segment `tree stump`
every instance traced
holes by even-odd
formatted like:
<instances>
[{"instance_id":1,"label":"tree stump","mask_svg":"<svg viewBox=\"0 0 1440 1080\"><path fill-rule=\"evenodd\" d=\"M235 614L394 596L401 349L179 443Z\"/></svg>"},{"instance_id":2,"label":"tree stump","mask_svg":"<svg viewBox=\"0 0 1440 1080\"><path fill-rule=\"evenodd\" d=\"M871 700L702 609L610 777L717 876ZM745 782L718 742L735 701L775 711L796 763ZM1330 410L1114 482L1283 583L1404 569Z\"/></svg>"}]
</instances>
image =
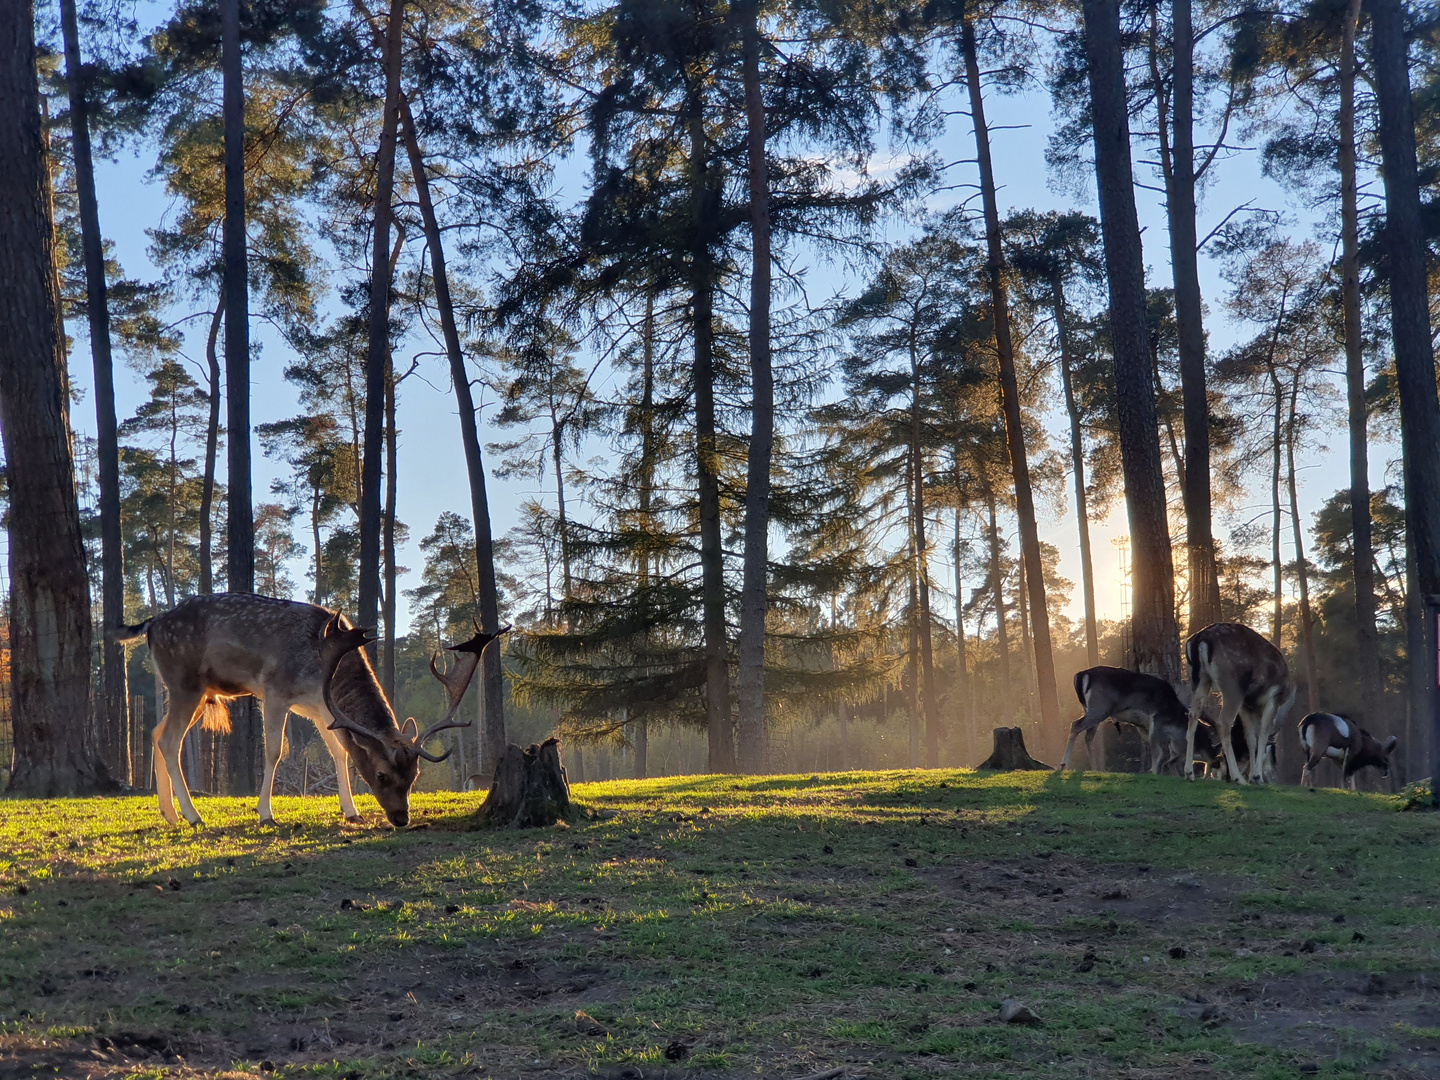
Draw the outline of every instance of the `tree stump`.
<instances>
[{"instance_id":1,"label":"tree stump","mask_svg":"<svg viewBox=\"0 0 1440 1080\"><path fill-rule=\"evenodd\" d=\"M570 817L573 811L569 796L568 777L561 761L558 739L551 737L542 744L523 749L515 744L508 745L498 760L486 798L476 813L476 823L483 827L514 829L551 826Z\"/></svg>"},{"instance_id":2,"label":"tree stump","mask_svg":"<svg viewBox=\"0 0 1440 1080\"><path fill-rule=\"evenodd\" d=\"M993 750L991 756L979 765L978 769L1002 771L1029 770L1050 770L1049 766L1032 758L1025 747L1022 728L1016 727L1000 727L993 730Z\"/></svg>"}]
</instances>

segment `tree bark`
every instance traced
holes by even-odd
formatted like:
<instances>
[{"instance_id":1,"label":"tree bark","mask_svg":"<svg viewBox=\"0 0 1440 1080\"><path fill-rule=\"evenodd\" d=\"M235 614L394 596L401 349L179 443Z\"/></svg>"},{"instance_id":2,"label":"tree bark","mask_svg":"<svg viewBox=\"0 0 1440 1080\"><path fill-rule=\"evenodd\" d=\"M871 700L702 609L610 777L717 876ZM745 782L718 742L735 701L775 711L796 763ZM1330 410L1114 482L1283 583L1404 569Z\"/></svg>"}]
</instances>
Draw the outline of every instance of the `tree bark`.
<instances>
[{"instance_id":1,"label":"tree bark","mask_svg":"<svg viewBox=\"0 0 1440 1080\"><path fill-rule=\"evenodd\" d=\"M123 540L121 530L117 428L108 301L102 233L100 228L89 127L89 110L80 48L75 0L61 0L61 12L72 135L72 144L86 281L87 313L95 386L98 479L100 495L102 622L107 629L124 623ZM99 749L107 755L112 773L124 776L128 771L128 687L123 646L106 639L102 647L102 686L97 717L102 735Z\"/></svg>"},{"instance_id":2,"label":"tree bark","mask_svg":"<svg viewBox=\"0 0 1440 1080\"><path fill-rule=\"evenodd\" d=\"M225 353L227 413L227 587L230 592L249 593L254 592L254 538L251 471L250 364L248 313L248 261L244 180L244 98L238 0L221 0L225 205L223 229L225 310ZM231 704L232 726L230 794L254 795L258 787L262 743L258 716L253 697L244 697Z\"/></svg>"},{"instance_id":3,"label":"tree bark","mask_svg":"<svg viewBox=\"0 0 1440 1080\"><path fill-rule=\"evenodd\" d=\"M962 44L979 168L986 229L987 261L1007 445L1016 492L1016 506L1023 558L1028 574L1029 600L1042 724L1049 728L1060 722L1051 637L1038 533L1022 422L1005 281L1006 269L980 77L974 23L969 17L962 19Z\"/></svg>"},{"instance_id":4,"label":"tree bark","mask_svg":"<svg viewBox=\"0 0 1440 1080\"><path fill-rule=\"evenodd\" d=\"M1355 599L1356 664L1360 695L1371 723L1384 712L1374 585L1372 526L1370 500L1365 364L1363 350L1358 252L1358 202L1355 123L1355 44L1362 0L1348 0L1344 17L1340 63L1340 141L1338 165L1341 179L1342 240L1342 303L1344 326L1351 485L1352 577Z\"/></svg>"},{"instance_id":5,"label":"tree bark","mask_svg":"<svg viewBox=\"0 0 1440 1080\"><path fill-rule=\"evenodd\" d=\"M1093 566L1089 524L1082 420L1073 387L1073 356L1069 331L1069 316L1062 275L1057 271L1052 278L1052 301L1059 345L1062 385L1070 429L1071 454L1077 517L1088 666L1093 667L1099 664L1098 637Z\"/></svg>"},{"instance_id":6,"label":"tree bark","mask_svg":"<svg viewBox=\"0 0 1440 1080\"><path fill-rule=\"evenodd\" d=\"M387 698L392 704L395 700L395 644L397 601L396 593L397 579L395 540L395 515L398 495L397 484L398 433L396 421L397 390L393 359L387 348L385 367L385 502L383 518L382 547L384 583L382 606L383 634L381 645L381 683Z\"/></svg>"},{"instance_id":7,"label":"tree bark","mask_svg":"<svg viewBox=\"0 0 1440 1080\"><path fill-rule=\"evenodd\" d=\"M377 154L366 367L364 427L359 521L360 547L358 593L358 626L376 627L379 609L382 515L380 486L384 436L386 377L390 330L389 305L391 286L390 240L395 158L398 122L404 0L390 0L383 56L385 83L381 134ZM367 646L374 660L374 642Z\"/></svg>"},{"instance_id":8,"label":"tree bark","mask_svg":"<svg viewBox=\"0 0 1440 1080\"><path fill-rule=\"evenodd\" d=\"M225 300L223 291L213 314L206 342L206 354L208 377L208 413L199 523L199 593L208 596L214 591L213 556L213 515L220 423L222 373L218 353L218 338L224 315Z\"/></svg>"},{"instance_id":9,"label":"tree bark","mask_svg":"<svg viewBox=\"0 0 1440 1080\"><path fill-rule=\"evenodd\" d=\"M714 345L713 306L715 271L712 249L714 181L710 174L702 98L694 90L689 119L692 222L691 302L693 325L693 376L695 400L697 485L702 581L702 613L706 675L706 699L709 769L713 774L735 771L734 735L729 696L728 652L726 638L725 599L718 477L718 453L714 397Z\"/></svg>"},{"instance_id":10,"label":"tree bark","mask_svg":"<svg viewBox=\"0 0 1440 1080\"><path fill-rule=\"evenodd\" d=\"M571 817L573 810L569 795L569 780L560 758L558 739L550 738L540 745L525 749L510 744L498 759L486 798L475 814L476 824L483 827L517 829L552 826Z\"/></svg>"},{"instance_id":11,"label":"tree bark","mask_svg":"<svg viewBox=\"0 0 1440 1080\"><path fill-rule=\"evenodd\" d=\"M1174 610L1174 578L1155 405L1146 338L1146 301L1143 254L1135 204L1130 152L1130 138L1117 0L1083 0L1097 179L1109 287L1120 445L1132 550L1132 641L1137 668L1179 684L1179 631Z\"/></svg>"},{"instance_id":12,"label":"tree bark","mask_svg":"<svg viewBox=\"0 0 1440 1080\"><path fill-rule=\"evenodd\" d=\"M1280 493L1282 469L1282 413L1284 397L1272 356L1270 375L1275 396L1272 439L1273 446L1271 479L1272 511L1272 561L1273 579L1271 640L1277 649L1283 651L1283 578L1282 527L1281 523L1282 513Z\"/></svg>"},{"instance_id":13,"label":"tree bark","mask_svg":"<svg viewBox=\"0 0 1440 1080\"><path fill-rule=\"evenodd\" d=\"M911 478L913 486L912 525L918 605L917 625L919 641L926 749L925 757L927 768L937 768L939 764L939 749L942 733L935 679L931 618L929 564L929 550L926 531L924 492L924 456L922 452L921 375L918 360L918 350L913 341L910 352L912 391L911 424Z\"/></svg>"},{"instance_id":14,"label":"tree bark","mask_svg":"<svg viewBox=\"0 0 1440 1080\"><path fill-rule=\"evenodd\" d=\"M1000 727L992 730L993 747L991 756L979 765L978 769L1002 771L1030 771L1047 770L1051 767L1032 758L1025 746L1023 732L1020 727Z\"/></svg>"},{"instance_id":15,"label":"tree bark","mask_svg":"<svg viewBox=\"0 0 1440 1080\"><path fill-rule=\"evenodd\" d=\"M1305 558L1302 527L1298 504L1298 488L1295 455L1298 385L1298 376L1289 394L1289 411L1286 444L1289 504L1295 548L1300 612L1302 654L1307 683L1307 711L1312 712L1319 710L1318 673L1313 626L1313 617L1309 599L1308 569Z\"/></svg>"},{"instance_id":16,"label":"tree bark","mask_svg":"<svg viewBox=\"0 0 1440 1080\"><path fill-rule=\"evenodd\" d=\"M987 479L983 485L989 517L990 576L996 616L1001 699L1004 704L1001 715L1007 714L1010 695L1010 661L1005 609L1001 547L995 495L992 487Z\"/></svg>"},{"instance_id":17,"label":"tree bark","mask_svg":"<svg viewBox=\"0 0 1440 1080\"><path fill-rule=\"evenodd\" d=\"M1413 107L1410 91L1403 8L1399 0L1373 0L1370 6L1376 94L1379 103L1382 164L1386 195L1386 246L1390 279L1392 338L1396 359L1406 483L1406 523L1414 538L1418 591L1423 598L1440 594L1440 406L1430 330L1425 250L1416 161ZM1440 777L1440 718L1432 718L1431 775ZM1427 655L1433 655L1432 627L1425 627ZM1435 690L1432 678L1425 698L1433 701ZM1436 784L1435 801L1440 806L1440 784Z\"/></svg>"},{"instance_id":18,"label":"tree bark","mask_svg":"<svg viewBox=\"0 0 1440 1080\"><path fill-rule=\"evenodd\" d=\"M766 161L766 114L760 78L759 1L753 0L743 12L742 66L746 117L752 253L749 343L752 390L752 430L748 453L744 535L743 573L738 650L736 739L741 773L759 773L765 768L764 739L765 626L768 609L767 592L770 473L774 433L773 381L770 340L771 258L768 175Z\"/></svg>"},{"instance_id":19,"label":"tree bark","mask_svg":"<svg viewBox=\"0 0 1440 1080\"><path fill-rule=\"evenodd\" d=\"M6 148L0 156L0 424L9 481L11 704L15 756L9 791L39 798L106 792L115 788L104 762L89 740L91 617L88 573L81 536L71 448L64 332L61 319L48 158L42 126L31 3L0 4L0 145Z\"/></svg>"},{"instance_id":20,"label":"tree bark","mask_svg":"<svg viewBox=\"0 0 1440 1080\"><path fill-rule=\"evenodd\" d=\"M1199 282L1193 132L1193 33L1191 0L1172 0L1173 66L1173 149L1170 169L1166 171L1167 210L1175 300L1185 442L1183 478L1188 552L1189 596L1188 624L1192 633L1221 619L1221 608L1212 526L1208 405L1202 296Z\"/></svg>"},{"instance_id":21,"label":"tree bark","mask_svg":"<svg viewBox=\"0 0 1440 1080\"><path fill-rule=\"evenodd\" d=\"M957 706L956 713L960 728L968 740L973 737L973 727L974 719L971 680L968 668L968 645L964 620L964 594L963 571L964 542L961 535L961 521L962 515L957 496L953 552L956 607L956 628L957 660L955 691ZM958 458L957 454L957 494L959 490L958 481Z\"/></svg>"},{"instance_id":22,"label":"tree bark","mask_svg":"<svg viewBox=\"0 0 1440 1080\"><path fill-rule=\"evenodd\" d=\"M499 633L498 594L494 557L494 547L483 459L475 418L476 412L454 314L443 245L413 116L407 98L400 96L406 145L427 242L439 316L457 403L475 530L481 630L489 635ZM482 657L482 674L480 752L475 767L477 773L496 760L508 744L504 712L504 679L500 648L486 648Z\"/></svg>"}]
</instances>

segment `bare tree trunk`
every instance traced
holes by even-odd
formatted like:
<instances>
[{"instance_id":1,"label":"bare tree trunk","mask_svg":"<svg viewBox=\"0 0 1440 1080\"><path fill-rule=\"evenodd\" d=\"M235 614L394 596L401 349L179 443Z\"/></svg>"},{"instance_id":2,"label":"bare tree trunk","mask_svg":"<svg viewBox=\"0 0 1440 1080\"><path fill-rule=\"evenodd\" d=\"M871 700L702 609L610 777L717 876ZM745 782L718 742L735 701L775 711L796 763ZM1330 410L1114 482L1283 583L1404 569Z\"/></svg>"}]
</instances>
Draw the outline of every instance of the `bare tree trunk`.
<instances>
[{"instance_id":1,"label":"bare tree trunk","mask_svg":"<svg viewBox=\"0 0 1440 1080\"><path fill-rule=\"evenodd\" d=\"M907 621L908 642L907 657L908 676L906 685L907 701L908 764L910 768L918 768L920 764L920 670L918 576L918 563L913 525L914 518L913 481L907 474L907 515L910 519L907 568L908 588ZM912 455L907 473L913 472L914 460Z\"/></svg>"},{"instance_id":2,"label":"bare tree trunk","mask_svg":"<svg viewBox=\"0 0 1440 1080\"><path fill-rule=\"evenodd\" d=\"M1189 626L1192 633L1220 619L1220 599L1212 528L1208 407L1202 298L1198 273L1193 128L1193 56L1194 42L1191 0L1172 0L1173 64L1173 153L1165 155L1172 164L1165 171L1167 195L1166 199L1175 300L1185 436L1183 479L1189 566ZM1162 114L1159 124L1163 141L1166 121Z\"/></svg>"},{"instance_id":3,"label":"bare tree trunk","mask_svg":"<svg viewBox=\"0 0 1440 1080\"><path fill-rule=\"evenodd\" d=\"M107 289L102 234L100 229L89 128L89 111L79 41L75 0L61 0L61 13L72 136L72 143L86 280L86 304L95 386L98 476L100 493L102 621L107 629L124 623L123 541L121 531L117 430ZM102 646L102 686L97 719L102 733L99 750L108 757L112 772L123 776L128 770L128 690L123 646L106 639Z\"/></svg>"},{"instance_id":4,"label":"bare tree trunk","mask_svg":"<svg viewBox=\"0 0 1440 1080\"><path fill-rule=\"evenodd\" d=\"M1440 594L1440 407L1430 329L1424 231L1421 216L1416 159L1413 110L1408 75L1408 54L1400 0L1373 0L1370 5L1376 93L1380 115L1380 138L1386 194L1386 246L1389 260L1392 328L1402 424L1402 443L1406 469L1406 523L1414 535L1418 592L1423 598ZM1440 776L1440 716L1433 713L1434 679L1426 679L1432 719L1431 776ZM1425 627L1427 654L1433 655L1432 627ZM1435 785L1436 802L1440 805L1440 785Z\"/></svg>"},{"instance_id":5,"label":"bare tree trunk","mask_svg":"<svg viewBox=\"0 0 1440 1080\"><path fill-rule=\"evenodd\" d=\"M983 487L989 516L990 575L996 615L999 666L1002 700L1008 701L1010 696L1010 662L1005 610L1001 546L997 517L996 499L988 479ZM1008 707L1001 710L1008 715Z\"/></svg>"},{"instance_id":6,"label":"bare tree trunk","mask_svg":"<svg viewBox=\"0 0 1440 1080\"><path fill-rule=\"evenodd\" d=\"M696 455L702 580L704 649L706 658L706 703L710 772L719 773L735 771L734 735L729 696L729 678L718 474L718 454L714 398L714 343L713 310L715 268L711 249L712 217L710 203L714 181L710 174L702 104L698 90L694 92L689 120L693 245L691 293L694 349L693 370L696 423Z\"/></svg>"},{"instance_id":7,"label":"bare tree trunk","mask_svg":"<svg viewBox=\"0 0 1440 1080\"><path fill-rule=\"evenodd\" d=\"M1088 666L1099 665L1098 638L1093 565L1089 525L1082 420L1073 387L1073 358L1069 328L1069 316L1062 276L1057 271L1052 278L1052 297L1059 344L1062 385L1070 429L1071 459L1078 528Z\"/></svg>"},{"instance_id":8,"label":"bare tree trunk","mask_svg":"<svg viewBox=\"0 0 1440 1080\"><path fill-rule=\"evenodd\" d=\"M973 734L974 717L971 681L968 669L967 641L964 619L964 598L963 565L964 543L961 536L961 510L957 502L955 518L954 549L953 553L956 603L957 674L955 691L960 729L969 739Z\"/></svg>"},{"instance_id":9,"label":"bare tree trunk","mask_svg":"<svg viewBox=\"0 0 1440 1080\"><path fill-rule=\"evenodd\" d=\"M1359 694L1371 723L1385 713L1376 617L1369 479L1366 382L1362 334L1358 258L1358 205L1355 122L1355 44L1362 0L1348 0L1344 17L1340 72L1340 130L1339 169L1341 177L1342 243L1342 300L1346 357L1346 380L1349 429L1352 544L1352 575L1355 598L1356 668L1359 675Z\"/></svg>"},{"instance_id":10,"label":"bare tree trunk","mask_svg":"<svg viewBox=\"0 0 1440 1080\"><path fill-rule=\"evenodd\" d=\"M88 739L91 631L89 584L74 480L64 333L61 318L48 157L44 144L34 41L34 13L31 3L0 4L0 102L0 146L7 148L0 155L0 425L9 482L10 687L15 756L9 792L40 798L107 792L114 787L105 764Z\"/></svg>"},{"instance_id":11,"label":"bare tree trunk","mask_svg":"<svg viewBox=\"0 0 1440 1080\"><path fill-rule=\"evenodd\" d=\"M314 574L315 586L313 594L313 603L317 605L323 605L324 599L324 594L322 582L323 566L319 511L320 505L321 491L318 486L312 489L311 523L312 539L314 547Z\"/></svg>"},{"instance_id":12,"label":"bare tree trunk","mask_svg":"<svg viewBox=\"0 0 1440 1080\"><path fill-rule=\"evenodd\" d=\"M765 628L768 609L767 592L770 473L774 432L770 332L771 270L769 188L766 160L766 115L760 79L759 1L753 0L744 10L742 60L747 136L752 254L749 344L752 385L752 432L749 446L745 506L743 575L738 646L736 737L740 772L753 774L764 770L764 694Z\"/></svg>"},{"instance_id":13,"label":"bare tree trunk","mask_svg":"<svg viewBox=\"0 0 1440 1080\"><path fill-rule=\"evenodd\" d=\"M1028 572L1029 602L1035 646L1035 661L1042 723L1049 729L1060 723L1051 637L1039 540L1022 421L1009 317L1003 247L978 62L974 23L969 17L962 20L962 43L979 167L987 240L987 261L1007 444L1014 481L1022 556Z\"/></svg>"},{"instance_id":14,"label":"bare tree trunk","mask_svg":"<svg viewBox=\"0 0 1440 1080\"><path fill-rule=\"evenodd\" d=\"M435 211L414 120L408 101L402 95L399 100L404 116L403 129L430 256L437 306L456 397L475 529L481 631L491 635L499 632L498 598L493 541L483 460L475 418L476 412L454 314L441 233ZM480 748L475 767L477 772L492 767L508 744L504 713L504 681L501 650L488 647L482 657L483 684L480 699Z\"/></svg>"},{"instance_id":15,"label":"bare tree trunk","mask_svg":"<svg viewBox=\"0 0 1440 1080\"><path fill-rule=\"evenodd\" d=\"M390 0L383 56L385 88L381 134L377 154L371 263L369 324L366 363L364 432L359 522L360 546L358 593L358 625L374 628L378 617L382 531L381 475L384 434L386 379L390 329L389 308L391 285L390 240L399 103L404 0ZM374 660L374 643L368 647Z\"/></svg>"},{"instance_id":16,"label":"bare tree trunk","mask_svg":"<svg viewBox=\"0 0 1440 1080\"><path fill-rule=\"evenodd\" d=\"M1286 443L1289 503L1295 549L1301 623L1301 639L1307 686L1308 711L1313 712L1319 710L1318 674L1313 627L1313 618L1309 598L1308 569L1305 558L1301 520L1299 512L1295 458L1295 445L1297 417L1298 377L1291 389L1289 400L1289 413Z\"/></svg>"},{"instance_id":17,"label":"bare tree trunk","mask_svg":"<svg viewBox=\"0 0 1440 1080\"><path fill-rule=\"evenodd\" d=\"M207 596L214 592L213 559L213 512L220 424L222 374L218 354L218 337L224 314L225 301L223 291L213 314L206 342L209 411L207 423L199 524L199 593Z\"/></svg>"},{"instance_id":18,"label":"bare tree trunk","mask_svg":"<svg viewBox=\"0 0 1440 1080\"><path fill-rule=\"evenodd\" d=\"M1272 568L1273 572L1272 625L1271 639L1276 648L1283 650L1282 632L1283 618L1283 571L1281 509L1280 489L1282 470L1282 422L1283 392L1274 369L1272 360L1270 375L1275 396L1272 439L1273 446L1271 484L1272 506Z\"/></svg>"},{"instance_id":19,"label":"bare tree trunk","mask_svg":"<svg viewBox=\"0 0 1440 1080\"><path fill-rule=\"evenodd\" d=\"M929 564L929 550L926 532L924 492L924 459L922 451L921 382L917 345L912 341L910 352L912 391L911 426L911 476L913 494L911 523L918 595L918 626L926 748L926 765L930 768L938 768L942 725L936 691L931 620Z\"/></svg>"},{"instance_id":20,"label":"bare tree trunk","mask_svg":"<svg viewBox=\"0 0 1440 1080\"><path fill-rule=\"evenodd\" d=\"M1110 300L1120 444L1132 549L1132 642L1138 669L1180 683L1178 627L1174 610L1174 578L1156 414L1146 339L1146 302L1143 253L1135 204L1130 152L1130 138L1117 0L1082 0L1094 136L1098 196L1100 202Z\"/></svg>"},{"instance_id":21,"label":"bare tree trunk","mask_svg":"<svg viewBox=\"0 0 1440 1080\"><path fill-rule=\"evenodd\" d=\"M398 495L397 488L398 431L396 422L397 388L392 355L387 347L385 363L385 501L382 526L382 548L384 581L382 611L383 635L381 646L381 682L387 699L393 703L395 699L395 643L397 604L396 590L397 578L395 539L395 515Z\"/></svg>"},{"instance_id":22,"label":"bare tree trunk","mask_svg":"<svg viewBox=\"0 0 1440 1080\"><path fill-rule=\"evenodd\" d=\"M244 176L244 98L238 0L221 0L224 135L225 215L223 227L225 312L225 356L227 412L227 589L233 593L254 592L254 539L251 472L250 378L248 307L248 262ZM255 794L258 787L262 743L258 713L252 697L240 698L231 708L230 792L237 795Z\"/></svg>"}]
</instances>

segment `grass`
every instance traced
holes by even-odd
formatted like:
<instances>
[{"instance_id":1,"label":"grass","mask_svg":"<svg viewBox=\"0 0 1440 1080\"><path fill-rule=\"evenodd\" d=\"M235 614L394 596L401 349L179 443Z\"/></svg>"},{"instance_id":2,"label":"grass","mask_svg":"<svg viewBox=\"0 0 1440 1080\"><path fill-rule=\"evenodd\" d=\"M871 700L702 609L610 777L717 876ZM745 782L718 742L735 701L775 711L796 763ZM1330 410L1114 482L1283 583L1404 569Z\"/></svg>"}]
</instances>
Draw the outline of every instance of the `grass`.
<instances>
[{"instance_id":1,"label":"grass","mask_svg":"<svg viewBox=\"0 0 1440 1080\"><path fill-rule=\"evenodd\" d=\"M575 786L583 804L619 812L559 829L510 834L462 831L478 795L416 795L415 818L430 827L399 832L341 825L334 799L276 799L278 826L261 827L248 800L198 799L204 830L162 826L152 798L0 803L0 1077L254 1075L326 1078L555 1075L791 1077L835 1067L871 1077L1432 1077L1440 1075L1440 924L1435 905L1440 862L1435 815L1398 812L1399 798L1291 788L1250 789L1145 776L931 771L750 778L691 777ZM1030 1006L1040 1025L1001 1025L996 1015L1006 997Z\"/></svg>"}]
</instances>

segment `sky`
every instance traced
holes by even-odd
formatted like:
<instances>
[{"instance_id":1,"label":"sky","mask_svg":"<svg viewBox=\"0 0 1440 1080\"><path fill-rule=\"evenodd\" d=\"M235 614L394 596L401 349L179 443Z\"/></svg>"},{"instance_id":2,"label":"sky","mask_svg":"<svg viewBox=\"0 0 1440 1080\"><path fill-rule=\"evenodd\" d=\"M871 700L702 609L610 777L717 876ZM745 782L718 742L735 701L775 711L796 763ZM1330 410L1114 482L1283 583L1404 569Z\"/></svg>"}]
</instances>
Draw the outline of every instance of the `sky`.
<instances>
[{"instance_id":1,"label":"sky","mask_svg":"<svg viewBox=\"0 0 1440 1080\"><path fill-rule=\"evenodd\" d=\"M431 341L407 341L396 354L397 369L405 369L412 354L424 352L418 377L403 384L399 399L398 516L411 530L397 561L409 570L401 577L400 632L410 621L402 590L416 586L424 559L417 545L447 509L469 518L469 501L458 422L447 372ZM1081 194L1053 189L1045 160L1046 141L1053 127L1050 99L1041 87L1010 95L988 94L987 106L1001 215L1011 208L1081 210L1099 217L1092 190ZM172 210L163 186L148 174L154 163L154 147L143 146L96 164L101 224L128 276L159 276L147 255L147 232ZM1262 174L1258 152L1251 149L1217 165L1218 173L1203 196L1198 234L1202 237L1234 207L1244 202L1288 213L1299 236L1312 235L1314 217L1285 189ZM252 363L252 421L256 426L297 413L296 395L280 374L291 357L281 338L259 323L251 331L261 350ZM1104 620L1121 616L1120 555L1113 542L1127 533L1123 500L1117 500L1107 518L1092 523L1098 614ZM1311 513L1349 479L1342 419L1337 419L1329 448L1313 448L1304 454L1300 505L1308 529ZM944 209L970 194L962 185L976 184L973 133L966 115L952 115L947 132L934 144L943 161L951 162L948 190L931 199L932 209ZM1041 500L1040 537L1060 549L1060 573L1077 583L1066 613L1080 619L1080 572L1073 500L1067 499L1063 516ZM1155 191L1136 189L1150 285L1168 287L1170 272L1163 205ZM553 504L553 491L539 488L533 478L498 479L488 476L494 533L499 537L517 522L521 502L532 496ZM1217 264L1202 254L1200 267L1212 356L1248 334L1227 321L1221 302L1226 290ZM71 364L72 380L85 396L71 413L77 429L92 436L95 428L88 346L81 327L68 327L77 343ZM864 275L823 259L809 268L812 304L838 293L855 294L864 284ZM116 371L117 414L123 421L145 399L145 385L138 372L125 366ZM282 466L264 457L257 443L253 452L256 501L267 499L271 481L282 474ZM516 435L489 425L495 403L479 385L482 443ZM1372 448L1372 485L1382 486L1393 447ZM1264 492L1235 514L1241 521L1266 511ZM1066 446L1062 416L1047 417L1053 445ZM939 552L933 570L936 581L953 580L943 552ZM300 596L308 587L303 559L290 570ZM893 221L886 226L890 236L903 237L914 230L913 222ZM568 196L580 195L581 170L570 169ZM198 333L188 336L187 354L197 359L203 356ZM1137 180L1152 183L1143 166L1137 165ZM1221 515L1215 523L1223 539L1228 521ZM876 160L883 161L893 152L882 146Z\"/></svg>"}]
</instances>

